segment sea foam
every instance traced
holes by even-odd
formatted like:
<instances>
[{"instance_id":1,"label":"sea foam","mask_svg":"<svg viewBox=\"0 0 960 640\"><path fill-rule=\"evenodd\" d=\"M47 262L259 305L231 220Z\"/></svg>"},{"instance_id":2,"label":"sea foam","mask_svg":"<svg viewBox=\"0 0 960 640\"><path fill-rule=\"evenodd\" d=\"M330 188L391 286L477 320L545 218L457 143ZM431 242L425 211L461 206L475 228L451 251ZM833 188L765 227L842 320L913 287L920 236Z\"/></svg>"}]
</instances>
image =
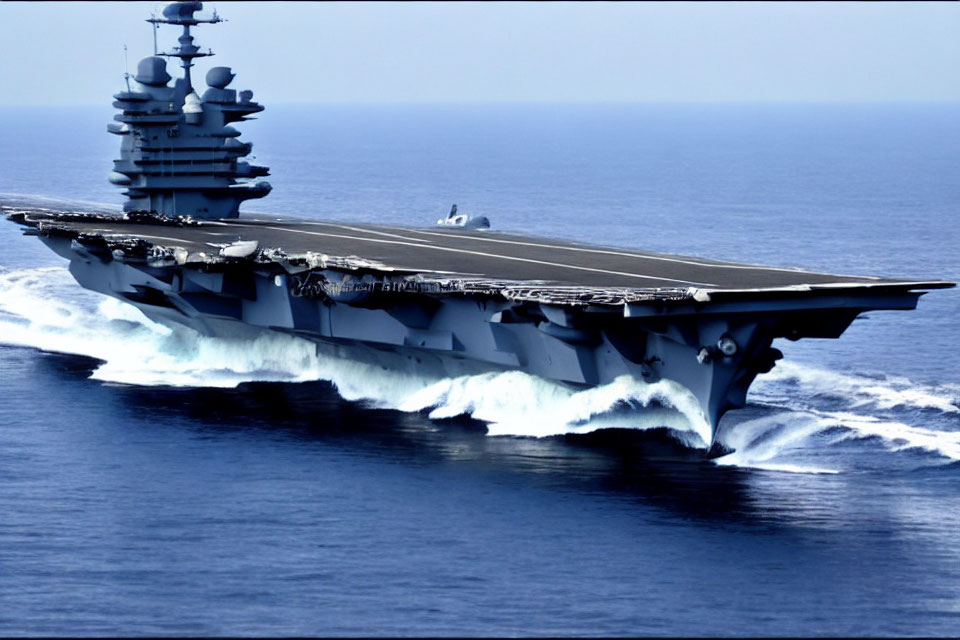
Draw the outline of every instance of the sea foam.
<instances>
[{"instance_id":1,"label":"sea foam","mask_svg":"<svg viewBox=\"0 0 960 640\"><path fill-rule=\"evenodd\" d=\"M408 412L427 412L433 420L465 415L487 423L488 434L538 437L587 432L605 428L646 429L667 427L689 446L704 447L710 440L710 430L693 395L682 386L666 380L650 384L625 375L603 386L583 390L514 370L451 378L438 378L387 370L377 366L318 354L314 344L298 337L268 331L253 339L208 338L184 327L170 327L150 321L134 306L81 289L63 267L0 271L0 343L87 356L101 360L91 375L97 380L134 385L229 387L252 381L297 382L329 380L345 399ZM955 385L918 386L903 378L842 374L782 361L772 373L760 377L751 391L751 401L766 414L751 420L725 420L719 442L735 451L716 463L781 471L827 473L837 470L792 462L792 454L811 446L813 436L839 428L831 443L860 439L879 438L891 452L917 448L950 460L960 460L960 430L939 430L890 418L891 411L913 410L954 421L960 413Z\"/></svg>"},{"instance_id":2,"label":"sea foam","mask_svg":"<svg viewBox=\"0 0 960 640\"><path fill-rule=\"evenodd\" d=\"M438 419L466 415L488 423L489 434L540 437L571 433L585 433L602 428L646 429L664 427L684 433L683 441L701 447L710 442L710 429L693 394L670 380L649 384L626 375L596 388L582 389L517 371L498 372L452 378L436 378L388 370L378 366L318 354L315 344L299 337L268 331L251 340L205 337L186 327L169 327L152 322L130 304L79 289L65 269L54 268L0 271L0 342L92 357L102 361L91 374L94 379L124 384L211 387L234 387L243 382L262 381L297 382L328 380L346 400L363 400L380 407L410 412L428 411L431 418Z\"/></svg>"},{"instance_id":3,"label":"sea foam","mask_svg":"<svg viewBox=\"0 0 960 640\"><path fill-rule=\"evenodd\" d=\"M784 462L796 454L808 459L811 446L822 448L858 440L877 440L890 452L924 451L941 460L952 461L960 460L960 408L957 403L960 387L954 384L920 385L900 376L839 373L790 362L780 362L774 371L758 378L751 391L751 402L765 410L763 417L738 422L733 428L721 430L720 442L735 452L717 459L716 463L755 468L830 474L836 470L808 464L796 465Z\"/></svg>"}]
</instances>

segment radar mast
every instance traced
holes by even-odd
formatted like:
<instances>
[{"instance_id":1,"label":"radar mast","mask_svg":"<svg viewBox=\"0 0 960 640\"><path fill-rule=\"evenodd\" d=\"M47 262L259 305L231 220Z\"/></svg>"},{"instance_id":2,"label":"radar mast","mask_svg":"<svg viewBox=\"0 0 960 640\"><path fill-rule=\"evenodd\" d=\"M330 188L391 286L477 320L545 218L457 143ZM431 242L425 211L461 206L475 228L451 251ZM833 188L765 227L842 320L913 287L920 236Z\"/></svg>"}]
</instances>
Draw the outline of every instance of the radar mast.
<instances>
[{"instance_id":1,"label":"radar mast","mask_svg":"<svg viewBox=\"0 0 960 640\"><path fill-rule=\"evenodd\" d=\"M195 58L206 57L215 55L212 51L203 52L195 45L190 30L191 26L199 24L213 24L225 21L217 15L215 10L210 18L194 17L195 13L202 10L202 2L196 1L173 2L164 7L161 19L153 15L145 21L153 24L154 30L154 43L155 55L167 57L175 57L180 59L188 89L192 91L191 73L190 69L194 66L193 62ZM159 24L181 25L183 29L182 33L178 39L179 45L171 51L156 53L156 30Z\"/></svg>"},{"instance_id":2,"label":"radar mast","mask_svg":"<svg viewBox=\"0 0 960 640\"><path fill-rule=\"evenodd\" d=\"M200 96L194 88L190 72L196 58L212 56L212 51L203 52L194 42L190 30L194 25L224 22L215 11L209 18L196 15L204 7L200 1L174 1L164 7L160 17L153 13L146 21L152 24L155 38L159 24L182 26L182 32L173 50L160 52L155 53L139 62L132 87L129 72L125 74L126 90L115 95L114 106L122 111L113 118L119 122L108 126L108 131L122 137L120 159L115 161L108 180L126 189L125 211L152 211L171 216L176 215L200 218L229 218L238 216L240 203L248 199L264 197L272 190L269 182L254 179L269 174L268 167L254 165L242 159L250 155L252 144L239 141L240 132L228 124L246 120L252 114L262 111L265 107L253 101L253 91L228 88L235 75L229 67L212 67L205 76L206 88ZM172 79L166 69L167 58L178 58L183 71L183 78Z\"/></svg>"}]
</instances>

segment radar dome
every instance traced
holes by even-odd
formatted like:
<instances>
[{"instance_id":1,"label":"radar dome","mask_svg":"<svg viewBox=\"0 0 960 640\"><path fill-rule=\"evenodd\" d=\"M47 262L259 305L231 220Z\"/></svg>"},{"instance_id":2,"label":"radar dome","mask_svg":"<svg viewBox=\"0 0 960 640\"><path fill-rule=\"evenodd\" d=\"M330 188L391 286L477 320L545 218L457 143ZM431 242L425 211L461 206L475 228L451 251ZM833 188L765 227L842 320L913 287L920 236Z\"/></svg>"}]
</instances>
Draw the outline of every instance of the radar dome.
<instances>
[{"instance_id":1,"label":"radar dome","mask_svg":"<svg viewBox=\"0 0 960 640\"><path fill-rule=\"evenodd\" d=\"M143 59L138 63L137 73L134 79L139 83L150 86L164 86L170 81L171 77L166 70L166 60L161 57L155 56L151 56Z\"/></svg>"},{"instance_id":2,"label":"radar dome","mask_svg":"<svg viewBox=\"0 0 960 640\"><path fill-rule=\"evenodd\" d=\"M219 89L223 89L231 82L235 75L229 67L213 67L206 73L206 82L208 86Z\"/></svg>"},{"instance_id":3,"label":"radar dome","mask_svg":"<svg viewBox=\"0 0 960 640\"><path fill-rule=\"evenodd\" d=\"M172 20L188 20L192 19L195 12L202 10L202 2L196 1L181 1L177 2L172 2L165 7L162 12L165 18Z\"/></svg>"}]
</instances>

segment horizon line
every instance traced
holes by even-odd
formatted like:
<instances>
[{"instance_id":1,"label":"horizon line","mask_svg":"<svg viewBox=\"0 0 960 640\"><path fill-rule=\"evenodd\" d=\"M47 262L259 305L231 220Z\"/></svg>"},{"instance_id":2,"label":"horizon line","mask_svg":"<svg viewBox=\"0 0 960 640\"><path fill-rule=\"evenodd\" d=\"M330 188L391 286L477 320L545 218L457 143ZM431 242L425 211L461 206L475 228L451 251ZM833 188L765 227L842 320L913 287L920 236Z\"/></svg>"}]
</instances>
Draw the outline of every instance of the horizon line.
<instances>
[{"instance_id":1,"label":"horizon line","mask_svg":"<svg viewBox=\"0 0 960 640\"><path fill-rule=\"evenodd\" d=\"M369 100L267 101L261 102L266 106L435 106L480 105L490 106L503 105L581 105L585 106L622 105L808 105L824 104L829 105L934 104L951 105L960 104L960 98L848 99L762 99L722 99L688 100L664 99L624 100L617 99L603 100L502 99L452 100ZM55 103L0 103L0 108L35 108L102 107L116 110L109 101L99 102Z\"/></svg>"}]
</instances>

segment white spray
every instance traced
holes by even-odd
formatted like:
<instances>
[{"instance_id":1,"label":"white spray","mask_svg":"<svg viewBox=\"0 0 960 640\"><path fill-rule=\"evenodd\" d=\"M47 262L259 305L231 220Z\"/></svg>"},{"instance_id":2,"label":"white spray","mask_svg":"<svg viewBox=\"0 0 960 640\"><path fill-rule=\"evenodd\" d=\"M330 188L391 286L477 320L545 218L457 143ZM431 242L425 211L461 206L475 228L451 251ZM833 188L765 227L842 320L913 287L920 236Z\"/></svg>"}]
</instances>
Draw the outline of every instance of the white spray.
<instances>
[{"instance_id":1,"label":"white spray","mask_svg":"<svg viewBox=\"0 0 960 640\"><path fill-rule=\"evenodd\" d=\"M231 387L250 381L301 382L315 380L330 380L346 400L367 400L381 407L410 412L428 410L432 419L467 415L488 423L489 434L539 437L570 433L585 433L601 428L647 429L666 426L677 432L688 432L684 440L702 447L710 440L710 429L693 394L671 380L649 384L624 375L609 384L584 390L516 371L447 378L435 378L392 371L359 362L318 355L313 343L296 337L269 331L252 340L204 337L187 328L171 328L152 322L131 305L78 289L64 268L49 268L0 272L0 342L92 357L103 361L91 375L98 380L139 385Z\"/></svg>"},{"instance_id":2,"label":"white spray","mask_svg":"<svg viewBox=\"0 0 960 640\"><path fill-rule=\"evenodd\" d=\"M318 355L312 342L279 333L265 333L253 340L208 338L185 328L172 329L149 320L133 306L80 289L63 267L13 270L0 270L0 342L92 357L103 361L92 374L95 379L128 384L147 385L233 387L245 381L331 381L346 400L366 400L380 407L412 412L428 410L432 419L466 415L488 423L488 434L540 437L610 428L646 429L667 426L689 445L703 447L709 440L709 428L692 393L669 380L650 384L625 376L599 387L582 390L517 371L438 379L392 371L362 363ZM960 460L960 430L938 430L867 414L898 408L920 410L943 417L960 416L957 385L918 386L903 378L853 376L781 362L772 373L758 378L750 398L771 411L759 419L724 424L720 442L736 451L717 463L789 471L830 472L834 470L790 463L790 453L802 448L809 438L836 426L844 429L832 442L862 438L880 438L892 452L916 447L950 460ZM818 410L816 398L826 396L841 402L841 411Z\"/></svg>"}]
</instances>

